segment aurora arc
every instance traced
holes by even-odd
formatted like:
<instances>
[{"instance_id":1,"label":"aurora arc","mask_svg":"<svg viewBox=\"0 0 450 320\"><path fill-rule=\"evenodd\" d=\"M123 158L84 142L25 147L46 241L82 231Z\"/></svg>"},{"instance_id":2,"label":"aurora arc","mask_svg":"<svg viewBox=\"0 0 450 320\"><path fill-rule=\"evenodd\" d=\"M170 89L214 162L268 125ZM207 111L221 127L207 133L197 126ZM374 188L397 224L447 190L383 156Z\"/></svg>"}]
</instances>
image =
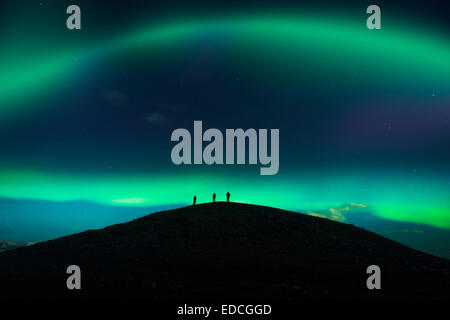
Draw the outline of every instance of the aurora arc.
<instances>
[{"instance_id":1,"label":"aurora arc","mask_svg":"<svg viewBox=\"0 0 450 320\"><path fill-rule=\"evenodd\" d=\"M367 64L375 77L380 69L377 61L382 58L383 63L392 63L389 67L407 71L413 67L417 76L430 74L435 80L448 88L448 79L450 72L450 45L447 39L432 35L426 38L401 28L390 31L383 30L382 34L368 36L368 31L349 21L314 17L294 17L288 16L279 18L255 17L238 17L227 19L172 22L151 26L142 30L131 32L119 38L86 49L78 54L71 51L30 60L28 56L18 55L18 59L15 52L0 55L0 66L2 73L0 80L0 119L4 119L17 100L23 99L25 94L28 99L33 99L40 90L51 94L52 84L69 78L70 72L77 70L77 66L84 63L84 59L135 49L137 44L146 46L150 49L167 47L191 40L197 36L214 33L227 34L227 41L245 43L249 43L257 54L263 58L271 58L273 54L285 56L290 68L294 63L302 64L298 57L304 57L305 47L312 49L305 55L309 59L331 53L323 63L324 67L335 66L339 72L344 72L346 68L342 65L334 66L343 56L355 63ZM234 48L239 51L239 44ZM274 47L282 48L274 51ZM288 45L290 50L284 50ZM359 57L365 57L362 61Z\"/></svg>"},{"instance_id":2,"label":"aurora arc","mask_svg":"<svg viewBox=\"0 0 450 320\"><path fill-rule=\"evenodd\" d=\"M433 34L409 32L407 28L393 26L377 34L371 33L350 20L312 16L291 16L267 17L260 15L215 19L183 20L161 23L129 32L117 38L91 45L75 53L71 50L28 57L4 50L0 55L0 123L18 115L25 114L33 108L32 101L41 97L52 95L52 89L56 83L73 81L71 75L91 59L96 59L135 50L138 45L151 56L152 50L173 50L181 52L180 47L188 46L197 37L214 34L223 39L233 60L238 63L241 58L247 63L253 59L255 65L247 67L258 68L264 76L273 76L274 69L268 62L277 61L277 71L288 77L295 77L296 70L312 61L324 72L343 74L347 73L344 61L365 66L372 78L361 83L361 89L370 90L370 86L381 81L396 83L396 77L387 77L382 66L395 70L394 74L409 74L410 82L401 84L416 89L416 78L428 78L426 85L446 92L450 92L450 46L448 39ZM354 190L361 189L360 182L350 174L344 173L324 180L322 184L341 185L340 191L333 190L324 194L314 189L313 177L299 177L300 183L288 183L281 179L261 184L261 188L257 191L243 179L233 179L233 200L269 205L296 210L307 208L312 210L330 208L350 202L369 204L378 215L396 220L424 223L450 229L449 211L450 207L448 187L437 178L425 179L414 184L406 183L402 177L394 181L386 188L382 178L371 177L376 194L371 191L355 194ZM171 201L170 191L176 191L178 198L190 199L193 193L208 194L212 187L210 178L198 176L182 179L163 176L123 177L114 176L106 177L85 176L74 178L69 175L38 172L0 167L0 196L15 199L37 199L51 201L86 200L104 204L120 206L146 206L164 204ZM217 193L226 191L230 181L224 177L215 177ZM431 197L421 195L420 185L427 183L434 192ZM204 197L200 197L199 202L207 201ZM242 51L241 42L246 47Z\"/></svg>"}]
</instances>

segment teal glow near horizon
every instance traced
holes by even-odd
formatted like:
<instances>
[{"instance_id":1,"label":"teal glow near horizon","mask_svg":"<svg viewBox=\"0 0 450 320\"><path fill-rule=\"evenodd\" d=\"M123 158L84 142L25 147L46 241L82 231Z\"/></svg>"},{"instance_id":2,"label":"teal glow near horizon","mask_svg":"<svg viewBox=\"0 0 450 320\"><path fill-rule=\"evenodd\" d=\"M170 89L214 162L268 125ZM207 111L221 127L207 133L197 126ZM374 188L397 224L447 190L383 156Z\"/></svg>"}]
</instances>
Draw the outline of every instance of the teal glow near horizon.
<instances>
[{"instance_id":1,"label":"teal glow near horizon","mask_svg":"<svg viewBox=\"0 0 450 320\"><path fill-rule=\"evenodd\" d=\"M223 38L235 63L253 61L253 68L257 68L264 74L274 76L274 72L291 73L295 77L295 69L310 64L312 60L320 73L333 72L346 73L346 62L363 66L373 75L373 82L380 80L392 82L397 79L396 74L402 74L411 86L417 81L413 78L426 77L428 86L447 89L450 71L450 45L446 37L441 38L431 33L417 34L416 30L409 32L406 27L391 26L378 32L371 32L349 19L327 18L315 15L307 16L298 16L286 14L278 17L272 17L253 15L227 18L169 21L125 33L121 37L98 44L87 44L83 50L58 50L47 54L42 46L36 42L35 52L45 52L28 56L15 50L9 51L7 46L0 55L0 65L2 72L0 79L0 119L4 119L12 111L25 111L33 106L27 101L44 96L52 96L54 85L73 80L72 73L77 71L91 59L98 59L101 64L101 58L142 47L147 49L151 59L152 50L170 50L181 54L183 47L191 45L197 37L208 34ZM80 78L90 75L81 73Z\"/></svg>"},{"instance_id":2,"label":"teal glow near horizon","mask_svg":"<svg viewBox=\"0 0 450 320\"><path fill-rule=\"evenodd\" d=\"M192 196L197 194L197 203L206 203L211 201L211 196L214 191L218 196L218 201L224 201L226 191L232 192L232 201L270 206L307 213L329 211L350 204L355 204L359 208L367 208L380 217L394 220L420 223L450 229L450 198L447 182L439 176L429 177L420 177L413 179L399 175L365 174L348 172L342 173L330 173L318 182L315 173L293 175L296 180L276 177L267 181L261 177L250 180L244 177L227 178L223 176L197 175L173 176L144 176L110 177L56 175L39 172L1 171L0 196L11 199L28 199L60 202L77 201L85 201L114 206L137 206L148 207L179 203L191 204ZM423 192L423 185L427 185L427 192ZM254 186L256 180L258 184L257 190Z\"/></svg>"}]
</instances>

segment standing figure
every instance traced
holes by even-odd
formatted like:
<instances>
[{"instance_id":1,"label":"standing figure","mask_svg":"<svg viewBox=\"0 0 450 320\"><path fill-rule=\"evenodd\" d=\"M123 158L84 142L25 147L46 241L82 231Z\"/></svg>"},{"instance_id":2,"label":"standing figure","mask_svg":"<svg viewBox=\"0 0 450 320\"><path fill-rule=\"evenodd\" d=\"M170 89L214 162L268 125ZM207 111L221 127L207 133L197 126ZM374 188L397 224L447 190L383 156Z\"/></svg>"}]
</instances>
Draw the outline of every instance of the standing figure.
<instances>
[{"instance_id":1,"label":"standing figure","mask_svg":"<svg viewBox=\"0 0 450 320\"><path fill-rule=\"evenodd\" d=\"M214 203L216 199L216 195L214 192L213 194L213 201Z\"/></svg>"},{"instance_id":2,"label":"standing figure","mask_svg":"<svg viewBox=\"0 0 450 320\"><path fill-rule=\"evenodd\" d=\"M228 192L227 191L226 196L227 202L229 202L230 198L230 193Z\"/></svg>"},{"instance_id":3,"label":"standing figure","mask_svg":"<svg viewBox=\"0 0 450 320\"><path fill-rule=\"evenodd\" d=\"M197 197L195 196L194 195L193 201L193 205L197 204L196 203L196 201Z\"/></svg>"}]
</instances>

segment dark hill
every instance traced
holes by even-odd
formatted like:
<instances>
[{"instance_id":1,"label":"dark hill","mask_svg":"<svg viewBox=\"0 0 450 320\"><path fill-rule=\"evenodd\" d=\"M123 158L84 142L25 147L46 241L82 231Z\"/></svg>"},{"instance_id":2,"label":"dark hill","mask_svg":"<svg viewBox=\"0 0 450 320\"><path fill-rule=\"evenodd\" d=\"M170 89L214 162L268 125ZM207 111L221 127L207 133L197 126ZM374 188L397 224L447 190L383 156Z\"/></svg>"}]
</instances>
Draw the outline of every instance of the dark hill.
<instances>
[{"instance_id":1,"label":"dark hill","mask_svg":"<svg viewBox=\"0 0 450 320\"><path fill-rule=\"evenodd\" d=\"M111 226L101 230L93 230L6 252L0 254L0 297L60 298L69 297L122 297L152 299L207 300L228 298L269 299L332 298L449 298L450 278L450 262L409 248L400 244L354 226L274 208L243 204L218 202L155 213L128 223ZM72 264L80 265L82 272L82 291L70 291L66 289L66 267ZM366 288L366 267L372 264L380 265L382 272L382 290L370 291Z\"/></svg>"}]
</instances>

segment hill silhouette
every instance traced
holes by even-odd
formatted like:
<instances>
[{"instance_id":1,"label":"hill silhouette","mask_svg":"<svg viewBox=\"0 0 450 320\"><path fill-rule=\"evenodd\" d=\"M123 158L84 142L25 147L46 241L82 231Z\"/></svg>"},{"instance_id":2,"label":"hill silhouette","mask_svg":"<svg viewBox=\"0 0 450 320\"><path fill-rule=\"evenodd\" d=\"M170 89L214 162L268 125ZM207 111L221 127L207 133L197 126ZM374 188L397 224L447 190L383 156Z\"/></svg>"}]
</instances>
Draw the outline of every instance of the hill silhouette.
<instances>
[{"instance_id":1,"label":"hill silhouette","mask_svg":"<svg viewBox=\"0 0 450 320\"><path fill-rule=\"evenodd\" d=\"M450 278L450 261L423 253L354 226L324 219L268 207L235 203L216 202L155 213L130 222L111 226L100 230L93 230L5 252L0 253L0 298L106 298L110 297L150 299L155 300L175 299L183 301L225 299L272 299L277 300L337 298L357 298L366 299L449 298ZM73 264L79 265L82 271L82 291L66 290L66 267ZM366 267L373 264L380 265L382 273L382 290L368 290L366 286Z\"/></svg>"}]
</instances>

